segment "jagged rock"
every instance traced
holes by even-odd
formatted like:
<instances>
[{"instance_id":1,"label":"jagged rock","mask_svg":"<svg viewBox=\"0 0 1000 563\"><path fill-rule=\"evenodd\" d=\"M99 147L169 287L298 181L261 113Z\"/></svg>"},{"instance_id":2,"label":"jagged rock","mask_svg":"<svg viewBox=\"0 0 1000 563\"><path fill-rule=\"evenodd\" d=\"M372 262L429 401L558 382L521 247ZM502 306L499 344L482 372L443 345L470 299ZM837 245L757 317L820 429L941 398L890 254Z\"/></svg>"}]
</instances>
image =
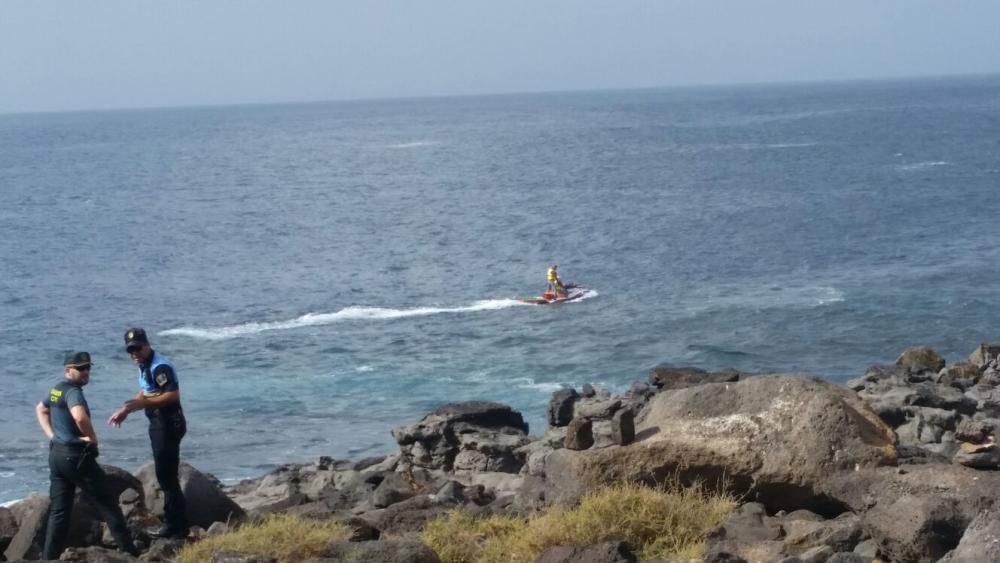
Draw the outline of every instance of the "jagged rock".
<instances>
[{"instance_id":1,"label":"jagged rock","mask_svg":"<svg viewBox=\"0 0 1000 563\"><path fill-rule=\"evenodd\" d=\"M907 369L912 373L931 372L938 373L945 365L945 360L936 352L928 347L920 346L907 348L896 360L896 365L900 366Z\"/></svg>"},{"instance_id":2,"label":"jagged rock","mask_svg":"<svg viewBox=\"0 0 1000 563\"><path fill-rule=\"evenodd\" d=\"M609 398L611 399L586 399L579 401L575 407L574 416L577 417L595 419L610 419L616 411L620 408L622 403L621 399Z\"/></svg>"},{"instance_id":3,"label":"jagged rock","mask_svg":"<svg viewBox=\"0 0 1000 563\"><path fill-rule=\"evenodd\" d=\"M593 422L587 418L574 418L567 427L566 436L564 442L564 447L571 450L585 450L594 445L593 426Z\"/></svg>"},{"instance_id":4,"label":"jagged rock","mask_svg":"<svg viewBox=\"0 0 1000 563\"><path fill-rule=\"evenodd\" d=\"M653 368L649 373L649 383L661 390L679 389L709 383L737 382L740 378L739 372L730 370L721 372L711 373L701 369L692 367L684 367L676 368L664 366Z\"/></svg>"},{"instance_id":5,"label":"jagged rock","mask_svg":"<svg viewBox=\"0 0 1000 563\"><path fill-rule=\"evenodd\" d=\"M843 507L822 493L822 483L836 472L896 463L895 434L852 391L820 380L799 375L759 375L734 383L709 384L661 392L653 398L633 444L586 451L557 450L547 456L545 472L553 501L574 502L584 490L603 483L630 481L657 482L675 476L683 481L700 480L712 488L724 480L736 491L749 492L772 510L806 508L825 514L839 514Z\"/></svg>"},{"instance_id":6,"label":"jagged rock","mask_svg":"<svg viewBox=\"0 0 1000 563\"><path fill-rule=\"evenodd\" d=\"M455 508L455 504L444 499L433 498L428 495L420 495L395 504L384 509L376 509L361 515L364 519L368 521L383 534L391 534L395 535L419 531L428 520L444 515L448 511Z\"/></svg>"},{"instance_id":7,"label":"jagged rock","mask_svg":"<svg viewBox=\"0 0 1000 563\"><path fill-rule=\"evenodd\" d=\"M1000 473L979 471L954 464L909 465L904 473L895 468L863 469L854 473L836 475L826 482L827 494L841 501L853 511L862 515L862 525L879 545L881 554L889 560L914 561L933 561L957 545L966 526L982 510L996 504L996 491L1000 489Z\"/></svg>"},{"instance_id":8,"label":"jagged rock","mask_svg":"<svg viewBox=\"0 0 1000 563\"><path fill-rule=\"evenodd\" d=\"M986 343L982 343L970 354L968 361L981 369L986 368L991 361L995 361L1000 355L1000 345L995 345Z\"/></svg>"},{"instance_id":9,"label":"jagged rock","mask_svg":"<svg viewBox=\"0 0 1000 563\"><path fill-rule=\"evenodd\" d=\"M551 449L558 449L564 447L564 441L566 433L566 426L561 427L554 427L547 429L545 433L540 440L543 445Z\"/></svg>"},{"instance_id":10,"label":"jagged rock","mask_svg":"<svg viewBox=\"0 0 1000 563\"><path fill-rule=\"evenodd\" d=\"M546 506L546 486L543 478L528 475L525 477L514 498L513 507L519 514L525 515L533 513L542 509Z\"/></svg>"},{"instance_id":11,"label":"jagged rock","mask_svg":"<svg viewBox=\"0 0 1000 563\"><path fill-rule=\"evenodd\" d=\"M225 494L218 480L199 471L190 465L182 462L179 471L180 484L186 500L186 515L190 523L206 528L216 521L229 522L242 521L246 516L244 510ZM155 514L163 511L163 495L155 475L154 463L148 463L137 470L136 477L141 483L141 487L144 492L145 504Z\"/></svg>"},{"instance_id":12,"label":"jagged rock","mask_svg":"<svg viewBox=\"0 0 1000 563\"><path fill-rule=\"evenodd\" d=\"M876 541L870 538L859 543L853 548L853 553L861 556L866 559L866 563L878 557L878 545Z\"/></svg>"},{"instance_id":13,"label":"jagged rock","mask_svg":"<svg viewBox=\"0 0 1000 563\"><path fill-rule=\"evenodd\" d=\"M10 561L19 560L34 560L40 558L43 546L49 505L49 497L40 495L34 494L11 506L11 512L17 522L18 528L4 553L6 560Z\"/></svg>"},{"instance_id":14,"label":"jagged rock","mask_svg":"<svg viewBox=\"0 0 1000 563\"><path fill-rule=\"evenodd\" d=\"M0 555L4 552L17 532L18 527L16 519L8 507L0 507Z\"/></svg>"},{"instance_id":15,"label":"jagged rock","mask_svg":"<svg viewBox=\"0 0 1000 563\"><path fill-rule=\"evenodd\" d=\"M186 540L176 539L154 539L147 550L140 558L145 561L173 561L176 555L186 544Z\"/></svg>"},{"instance_id":16,"label":"jagged rock","mask_svg":"<svg viewBox=\"0 0 1000 563\"><path fill-rule=\"evenodd\" d=\"M415 496L416 493L413 488L400 474L390 473L378 485L372 493L371 501L374 508L383 508Z\"/></svg>"},{"instance_id":17,"label":"jagged rock","mask_svg":"<svg viewBox=\"0 0 1000 563\"><path fill-rule=\"evenodd\" d=\"M546 446L543 440L537 440L519 448L518 453L525 456L526 461L521 471L522 474L537 476L541 477L544 476L544 461L549 452L553 451L553 448ZM560 440L560 448L562 443Z\"/></svg>"},{"instance_id":18,"label":"jagged rock","mask_svg":"<svg viewBox=\"0 0 1000 563\"><path fill-rule=\"evenodd\" d=\"M592 431L593 441L592 448L602 448L614 445L612 434L612 423L610 419L590 419L592 422Z\"/></svg>"},{"instance_id":19,"label":"jagged rock","mask_svg":"<svg viewBox=\"0 0 1000 563\"><path fill-rule=\"evenodd\" d=\"M799 510L791 513L768 516L764 506L759 503L748 503L736 508L722 527L709 535L706 547L708 552L730 553L748 561L778 561L785 557L812 560L818 552L828 556L837 551L851 551L863 535L858 515L846 513L830 520L809 511ZM830 551L813 551L824 547Z\"/></svg>"},{"instance_id":20,"label":"jagged rock","mask_svg":"<svg viewBox=\"0 0 1000 563\"><path fill-rule=\"evenodd\" d=\"M561 546L551 547L542 552L534 561L534 563L635 563L636 559L625 543L620 541L613 541L600 544L584 546Z\"/></svg>"},{"instance_id":21,"label":"jagged rock","mask_svg":"<svg viewBox=\"0 0 1000 563\"><path fill-rule=\"evenodd\" d=\"M783 540L785 553L790 554L798 554L801 558L803 552L822 546L829 546L833 552L851 551L864 537L860 516L848 512L829 520L820 519L816 520L796 518L792 513L782 520L782 527L785 533Z\"/></svg>"},{"instance_id":22,"label":"jagged rock","mask_svg":"<svg viewBox=\"0 0 1000 563\"><path fill-rule=\"evenodd\" d=\"M981 374L980 368L971 362L963 361L944 368L939 372L937 383L952 386L960 389L964 391L978 382L980 378Z\"/></svg>"},{"instance_id":23,"label":"jagged rock","mask_svg":"<svg viewBox=\"0 0 1000 563\"><path fill-rule=\"evenodd\" d=\"M572 419L574 415L574 404L580 397L574 388L564 388L554 392L550 400L548 410L548 423L550 427L559 427L566 426Z\"/></svg>"},{"instance_id":24,"label":"jagged rock","mask_svg":"<svg viewBox=\"0 0 1000 563\"><path fill-rule=\"evenodd\" d=\"M457 469L499 471L515 473L520 470L525 460L515 451L528 442L527 434L528 426L523 420L522 415L503 404L479 401L446 404L414 424L395 429L392 433L400 447L401 459L410 466L448 471Z\"/></svg>"},{"instance_id":25,"label":"jagged rock","mask_svg":"<svg viewBox=\"0 0 1000 563\"><path fill-rule=\"evenodd\" d=\"M60 557L60 561L83 563L133 563L140 560L128 554L111 549L97 546L90 546L88 547L70 547L65 550Z\"/></svg>"},{"instance_id":26,"label":"jagged rock","mask_svg":"<svg viewBox=\"0 0 1000 563\"><path fill-rule=\"evenodd\" d=\"M357 542L378 540L381 535L380 531L364 519L357 517L351 517L340 521L351 531L346 541L353 542Z\"/></svg>"},{"instance_id":27,"label":"jagged rock","mask_svg":"<svg viewBox=\"0 0 1000 563\"><path fill-rule=\"evenodd\" d=\"M949 499L904 495L889 503L878 504L864 514L865 527L878 542L880 551L888 556L890 560L903 561L935 562L957 545L969 521L959 508L955 499Z\"/></svg>"},{"instance_id":28,"label":"jagged rock","mask_svg":"<svg viewBox=\"0 0 1000 563\"><path fill-rule=\"evenodd\" d=\"M997 426L1000 422L996 419L975 419L965 418L957 426L955 434L956 440L975 444L981 444L990 441L991 437L995 435Z\"/></svg>"},{"instance_id":29,"label":"jagged rock","mask_svg":"<svg viewBox=\"0 0 1000 563\"><path fill-rule=\"evenodd\" d=\"M356 463L334 460L330 458L320 458L320 462L308 464L287 464L277 467L261 477L242 481L235 485L223 488L223 492L241 507L256 514L264 514L284 511L291 507L313 501L324 495L329 489L338 487L358 473L356 468L359 464L384 460L381 458L369 458Z\"/></svg>"},{"instance_id":30,"label":"jagged rock","mask_svg":"<svg viewBox=\"0 0 1000 563\"><path fill-rule=\"evenodd\" d=\"M323 554L323 558L314 559L312 563L341 563L347 561L354 563L440 563L440 559L435 552L425 545L417 540L409 539L393 539L361 542L337 542L330 545Z\"/></svg>"},{"instance_id":31,"label":"jagged rock","mask_svg":"<svg viewBox=\"0 0 1000 563\"><path fill-rule=\"evenodd\" d=\"M387 473L357 473L339 489L324 492L321 496L323 503L332 510L339 510L350 509L364 504L371 498L374 491L384 479L386 474Z\"/></svg>"},{"instance_id":32,"label":"jagged rock","mask_svg":"<svg viewBox=\"0 0 1000 563\"><path fill-rule=\"evenodd\" d=\"M581 388L581 397L588 398L596 396L597 392L595 388L589 383L585 383Z\"/></svg>"},{"instance_id":33,"label":"jagged rock","mask_svg":"<svg viewBox=\"0 0 1000 563\"><path fill-rule=\"evenodd\" d=\"M954 463L977 469L995 469L1000 468L1000 450L995 443L979 444L973 444L964 442L960 444L959 451L954 455L953 460Z\"/></svg>"},{"instance_id":34,"label":"jagged rock","mask_svg":"<svg viewBox=\"0 0 1000 563\"><path fill-rule=\"evenodd\" d=\"M973 520L965 530L959 543L954 550L941 559L939 563L975 563L1000 561L1000 521L998 512L996 508L980 512Z\"/></svg>"},{"instance_id":35,"label":"jagged rock","mask_svg":"<svg viewBox=\"0 0 1000 563\"><path fill-rule=\"evenodd\" d=\"M624 409L616 412L612 418L611 429L611 439L613 443L623 446L632 443L635 439L635 418L631 409Z\"/></svg>"}]
</instances>

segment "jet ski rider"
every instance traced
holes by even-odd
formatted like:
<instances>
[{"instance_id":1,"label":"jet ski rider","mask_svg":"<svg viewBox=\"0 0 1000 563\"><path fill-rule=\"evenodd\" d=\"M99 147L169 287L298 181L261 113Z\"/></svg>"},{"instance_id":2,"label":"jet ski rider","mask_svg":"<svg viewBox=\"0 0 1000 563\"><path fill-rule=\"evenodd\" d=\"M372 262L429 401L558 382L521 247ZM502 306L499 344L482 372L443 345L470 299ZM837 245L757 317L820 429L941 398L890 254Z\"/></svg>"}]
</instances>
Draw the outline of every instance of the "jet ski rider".
<instances>
[{"instance_id":1,"label":"jet ski rider","mask_svg":"<svg viewBox=\"0 0 1000 563\"><path fill-rule=\"evenodd\" d=\"M559 277L557 270L558 264L554 264L548 269L547 273L548 291L554 292L558 296L563 296L567 294L566 290L563 283Z\"/></svg>"}]
</instances>

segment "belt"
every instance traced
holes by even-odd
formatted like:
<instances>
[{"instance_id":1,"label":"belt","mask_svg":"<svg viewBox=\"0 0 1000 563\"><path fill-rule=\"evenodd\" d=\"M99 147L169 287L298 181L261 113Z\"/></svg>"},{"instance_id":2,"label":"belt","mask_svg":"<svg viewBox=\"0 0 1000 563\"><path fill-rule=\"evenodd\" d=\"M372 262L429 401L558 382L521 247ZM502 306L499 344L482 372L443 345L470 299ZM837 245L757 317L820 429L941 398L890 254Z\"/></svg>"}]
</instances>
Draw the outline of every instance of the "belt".
<instances>
[{"instance_id":1,"label":"belt","mask_svg":"<svg viewBox=\"0 0 1000 563\"><path fill-rule=\"evenodd\" d=\"M51 449L60 453L80 454L84 452L89 445L86 443L64 444L59 442L51 441L50 444Z\"/></svg>"}]
</instances>

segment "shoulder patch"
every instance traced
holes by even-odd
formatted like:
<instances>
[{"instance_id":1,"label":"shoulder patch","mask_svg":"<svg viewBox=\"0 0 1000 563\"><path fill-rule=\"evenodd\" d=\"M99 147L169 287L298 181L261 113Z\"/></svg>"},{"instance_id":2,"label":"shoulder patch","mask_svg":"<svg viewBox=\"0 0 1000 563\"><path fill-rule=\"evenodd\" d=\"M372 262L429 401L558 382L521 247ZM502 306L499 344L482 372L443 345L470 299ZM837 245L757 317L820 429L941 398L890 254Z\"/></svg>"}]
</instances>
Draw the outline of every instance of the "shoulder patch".
<instances>
[{"instance_id":1,"label":"shoulder patch","mask_svg":"<svg viewBox=\"0 0 1000 563\"><path fill-rule=\"evenodd\" d=\"M168 377L165 371L160 373L156 374L155 379L157 386L161 387L165 385L168 381Z\"/></svg>"}]
</instances>

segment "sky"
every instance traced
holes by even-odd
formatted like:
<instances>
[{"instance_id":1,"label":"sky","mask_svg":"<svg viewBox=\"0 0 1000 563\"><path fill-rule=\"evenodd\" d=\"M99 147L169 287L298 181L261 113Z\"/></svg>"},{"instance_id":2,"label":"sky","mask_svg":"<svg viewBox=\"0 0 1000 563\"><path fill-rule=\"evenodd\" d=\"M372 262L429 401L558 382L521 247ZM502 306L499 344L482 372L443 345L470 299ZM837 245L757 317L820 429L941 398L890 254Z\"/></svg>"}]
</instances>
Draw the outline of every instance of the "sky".
<instances>
[{"instance_id":1,"label":"sky","mask_svg":"<svg viewBox=\"0 0 1000 563\"><path fill-rule=\"evenodd\" d=\"M685 0L197 0L0 0L0 113L355 99L749 83L814 81L1000 73L1000 3L995 0Z\"/></svg>"}]
</instances>

